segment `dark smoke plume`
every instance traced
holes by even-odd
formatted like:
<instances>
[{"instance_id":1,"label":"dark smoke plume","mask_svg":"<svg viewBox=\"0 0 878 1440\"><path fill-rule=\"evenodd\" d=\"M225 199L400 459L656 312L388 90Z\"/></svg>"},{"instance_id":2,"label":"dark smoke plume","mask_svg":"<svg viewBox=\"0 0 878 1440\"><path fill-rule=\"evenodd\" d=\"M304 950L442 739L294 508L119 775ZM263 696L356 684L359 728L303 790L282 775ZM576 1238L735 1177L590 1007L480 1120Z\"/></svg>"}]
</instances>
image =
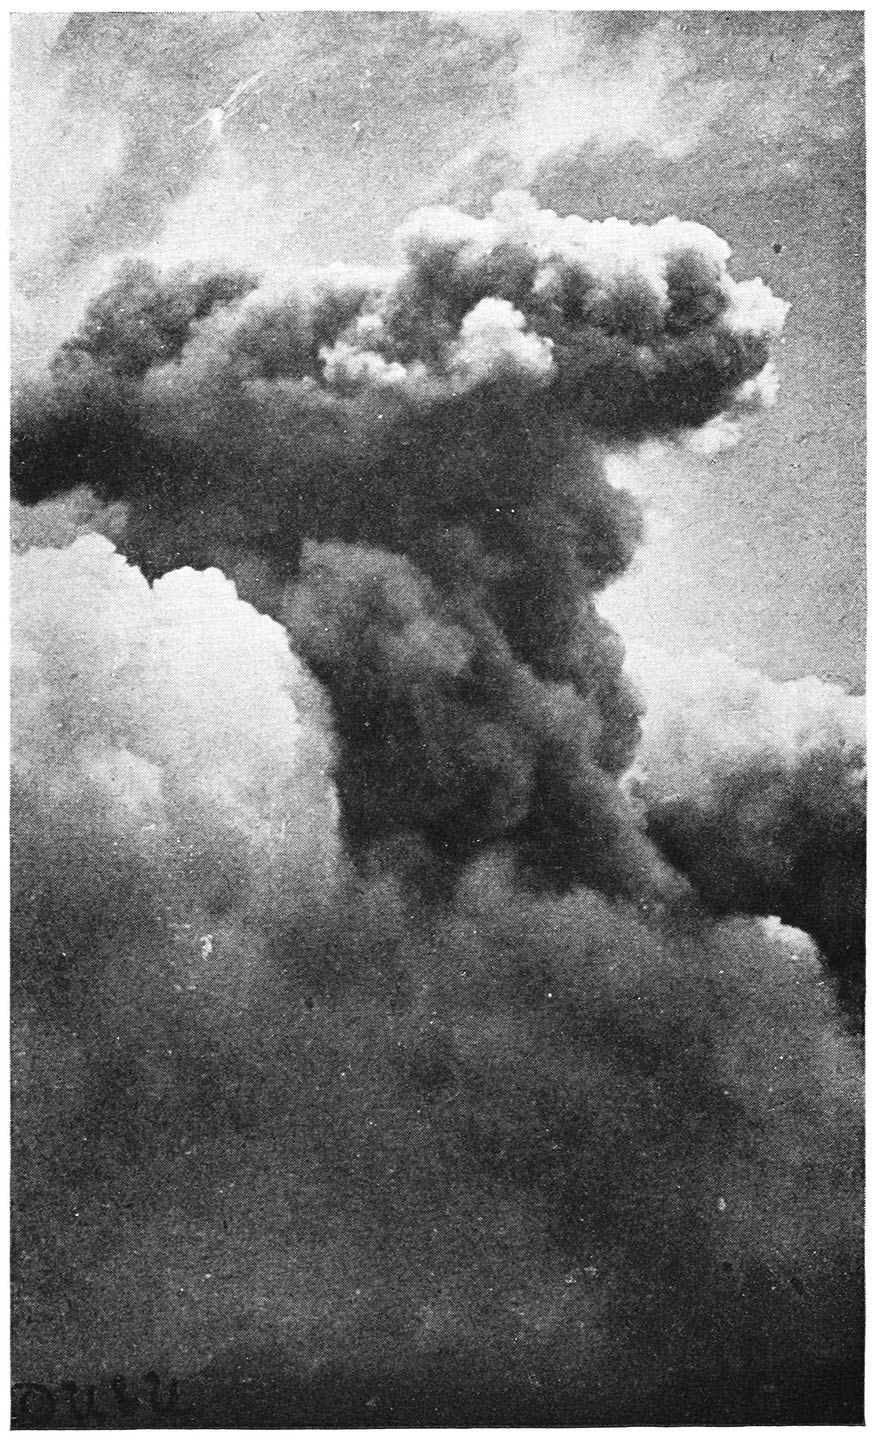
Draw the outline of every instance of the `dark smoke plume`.
<instances>
[{"instance_id":1,"label":"dark smoke plume","mask_svg":"<svg viewBox=\"0 0 878 1440\"><path fill-rule=\"evenodd\" d=\"M331 692L341 742L340 791L348 841L359 850L396 832L415 832L447 860L464 860L482 844L509 837L550 884L588 881L611 893L650 893L657 883L648 847L639 840L612 781L630 764L638 739L638 701L623 672L621 646L595 612L593 595L627 567L640 533L636 506L603 476L602 450L655 435L674 435L755 406L772 389L768 345L786 310L759 282L735 283L726 271L727 247L705 228L668 219L653 227L563 219L511 193L481 222L444 208L420 213L401 236L405 261L394 274L326 272L269 301L242 275L162 277L137 264L91 306L77 334L55 357L50 383L22 394L15 413L14 494L27 504L85 485L103 502L128 502L125 552L153 576L181 564L220 564L254 604L284 621L299 652Z\"/></svg>"},{"instance_id":2,"label":"dark smoke plume","mask_svg":"<svg viewBox=\"0 0 878 1440\"><path fill-rule=\"evenodd\" d=\"M507 195L482 222L442 209L412 221L397 271L308 275L278 291L238 274L160 276L134 264L93 306L44 379L20 388L15 405L13 888L15 1371L55 1386L145 1371L178 1374L197 1421L217 1423L701 1423L855 1419L862 1333L860 1058L809 937L761 919L712 917L654 847L629 774L640 736L640 704L595 597L628 564L640 534L636 505L603 474L606 451L745 414L772 395L768 346L785 308L760 285L730 279L725 246L707 230L670 220L652 228L564 220Z\"/></svg>"},{"instance_id":3,"label":"dark smoke plume","mask_svg":"<svg viewBox=\"0 0 878 1440\"><path fill-rule=\"evenodd\" d=\"M240 601L218 573L175 572L151 586L95 536L61 550L32 550L15 561L14 980L17 1369L62 1384L113 1371L199 1373L222 1411L222 1374L240 1361L269 1388L257 1416L271 1415L271 1393L304 1394L324 1421L349 1403L361 1423L377 1389L380 1418L423 1415L427 1401L452 1419L502 1416L507 1391L531 1414L576 1418L722 1418L809 1415L856 1360L859 1172L857 1055L836 1021L817 955L806 938L743 921L681 925L583 890L549 900L518 887L510 856L487 856L458 883L453 907L428 907L387 871L369 880L349 873L339 847L328 717L317 688L289 653L280 627ZM460 1411L442 1387L476 1356L483 1382Z\"/></svg>"}]
</instances>

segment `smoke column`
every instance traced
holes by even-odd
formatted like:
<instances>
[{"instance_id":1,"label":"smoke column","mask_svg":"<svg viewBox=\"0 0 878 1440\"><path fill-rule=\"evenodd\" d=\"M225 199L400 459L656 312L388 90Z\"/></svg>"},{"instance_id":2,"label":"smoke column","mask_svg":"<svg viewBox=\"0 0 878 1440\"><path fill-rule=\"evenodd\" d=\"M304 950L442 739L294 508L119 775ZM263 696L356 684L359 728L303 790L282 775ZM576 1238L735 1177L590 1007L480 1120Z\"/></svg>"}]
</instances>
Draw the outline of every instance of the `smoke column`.
<instances>
[{"instance_id":1,"label":"smoke column","mask_svg":"<svg viewBox=\"0 0 878 1440\"><path fill-rule=\"evenodd\" d=\"M630 763L638 738L637 700L622 671L621 647L594 610L594 594L626 567L640 533L636 507L602 473L604 448L701 427L714 418L756 408L772 386L768 346L786 311L757 281L738 285L727 275L727 248L705 228L669 220L652 227L560 218L511 193L481 222L444 208L416 214L400 238L404 259L395 277L328 272L279 300L263 300L255 280L235 274L162 276L134 264L90 308L78 333L55 357L51 386L26 393L18 407L13 461L17 496L28 504L85 484L101 501L130 504L124 550L151 576L181 564L220 564L252 602L284 622L295 647L330 691L343 744L337 778L346 833L355 850L413 831L441 856L466 860L481 843L514 837L522 856L554 884L582 880L630 895L653 885L649 855L621 814L614 780Z\"/></svg>"},{"instance_id":2,"label":"smoke column","mask_svg":"<svg viewBox=\"0 0 878 1440\"><path fill-rule=\"evenodd\" d=\"M672 868L686 858L631 777L641 733L641 702L596 597L629 564L641 534L637 503L606 478L605 457L643 442L726 435L775 395L770 349L787 310L760 282L732 279L727 246L705 227L669 219L652 226L562 218L506 191L482 220L442 207L413 215L386 271L334 267L281 281L233 271L160 273L136 259L96 298L45 374L20 383L14 402L15 592L14 920L17 1368L63 1380L150 1368L186 1376L201 1414L235 1417L228 1376L250 1377L242 1422L295 1415L358 1423L786 1422L848 1415L860 1357L859 1056L812 938L777 921L711 915L761 907Z\"/></svg>"}]
</instances>

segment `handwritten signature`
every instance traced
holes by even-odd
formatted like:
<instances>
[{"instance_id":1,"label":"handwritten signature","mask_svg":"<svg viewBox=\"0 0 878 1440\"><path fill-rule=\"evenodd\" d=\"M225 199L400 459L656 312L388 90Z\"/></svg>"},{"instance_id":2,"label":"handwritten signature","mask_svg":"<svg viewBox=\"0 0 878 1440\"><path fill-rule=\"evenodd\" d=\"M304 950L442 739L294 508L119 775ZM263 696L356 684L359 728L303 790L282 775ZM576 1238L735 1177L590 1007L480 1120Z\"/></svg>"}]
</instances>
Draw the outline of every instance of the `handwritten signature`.
<instances>
[{"instance_id":1,"label":"handwritten signature","mask_svg":"<svg viewBox=\"0 0 878 1440\"><path fill-rule=\"evenodd\" d=\"M130 1392L128 1376L116 1375L106 1384L80 1386L70 1380L53 1386L31 1381L19 1381L12 1384L12 1424L20 1426L45 1426L57 1417L62 1423L97 1424L146 1410L157 1414L184 1414L179 1401L178 1381L173 1377L164 1383L156 1371L150 1370L142 1375L143 1388Z\"/></svg>"}]
</instances>

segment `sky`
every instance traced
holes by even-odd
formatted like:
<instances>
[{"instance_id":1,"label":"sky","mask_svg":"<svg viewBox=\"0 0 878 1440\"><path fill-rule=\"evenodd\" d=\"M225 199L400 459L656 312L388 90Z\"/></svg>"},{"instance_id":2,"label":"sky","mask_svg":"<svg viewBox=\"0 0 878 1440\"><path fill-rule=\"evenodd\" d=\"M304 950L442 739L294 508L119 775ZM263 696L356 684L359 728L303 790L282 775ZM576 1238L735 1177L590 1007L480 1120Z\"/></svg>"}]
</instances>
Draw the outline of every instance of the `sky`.
<instances>
[{"instance_id":1,"label":"sky","mask_svg":"<svg viewBox=\"0 0 878 1440\"><path fill-rule=\"evenodd\" d=\"M864 681L865 588L863 89L861 19L855 12L266 13L167 13L13 16L13 301L15 348L20 373L42 364L119 256L220 259L287 273L332 261L387 265L399 223L418 205L447 201L482 214L496 189L521 186L558 213L652 221L670 213L705 223L730 243L734 275L758 275L791 306L777 362L781 380L776 405L734 448L705 457L662 446L617 458L621 479L648 502L647 544L602 603L626 640L677 654L714 648L780 679L814 673L859 689Z\"/></svg>"}]
</instances>

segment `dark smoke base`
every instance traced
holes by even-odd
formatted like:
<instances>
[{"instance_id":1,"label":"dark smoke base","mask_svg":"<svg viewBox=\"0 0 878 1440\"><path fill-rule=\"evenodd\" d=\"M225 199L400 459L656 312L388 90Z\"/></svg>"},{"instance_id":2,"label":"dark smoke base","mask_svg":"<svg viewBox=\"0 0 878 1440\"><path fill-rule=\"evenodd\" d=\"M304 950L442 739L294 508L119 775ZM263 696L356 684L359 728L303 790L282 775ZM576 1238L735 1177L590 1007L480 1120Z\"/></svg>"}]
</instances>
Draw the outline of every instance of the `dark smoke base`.
<instances>
[{"instance_id":1,"label":"dark smoke base","mask_svg":"<svg viewBox=\"0 0 878 1440\"><path fill-rule=\"evenodd\" d=\"M708 1395L700 1374L678 1375L663 1390L609 1402L583 1388L525 1384L515 1379L499 1385L471 1381L472 1357L454 1353L404 1377L390 1379L382 1372L362 1373L355 1366L328 1368L306 1382L291 1378L286 1357L269 1349L251 1353L243 1351L223 1356L193 1377L181 1379L174 1414L158 1415L141 1402L131 1414L108 1416L105 1423L89 1419L89 1430L234 1428L327 1429L555 1427L863 1425L864 1374L861 1367L835 1367L783 1373L732 1373L714 1378ZM13 1420L12 1430L44 1427L36 1417ZM110 1395L112 1378L109 1374L95 1388L100 1395ZM50 1429L75 1428L58 1419L59 1406Z\"/></svg>"},{"instance_id":2,"label":"dark smoke base","mask_svg":"<svg viewBox=\"0 0 878 1440\"><path fill-rule=\"evenodd\" d=\"M447 1427L548 1427L863 1424L863 1372L852 1368L765 1375L751 1372L712 1377L709 1395L702 1375L677 1375L665 1389L655 1393L605 1401L587 1389L525 1386L514 1381L494 1388L467 1380L472 1357L457 1355L389 1386L381 1375L364 1376L351 1371L328 1372L309 1386L290 1389L283 1363L274 1365L269 1357L231 1358L195 1379L185 1388L191 1396L189 1424L206 1427L223 1424L320 1428ZM252 1397L242 1402L238 1385L250 1387ZM229 1383L228 1372L237 1370L240 1380Z\"/></svg>"},{"instance_id":3,"label":"dark smoke base","mask_svg":"<svg viewBox=\"0 0 878 1440\"><path fill-rule=\"evenodd\" d=\"M292 1409L338 1425L375 1397L389 1423L417 1423L450 1388L445 1376L475 1374L447 1423L508 1411L580 1418L709 1415L838 1415L856 1388L859 1324L855 1052L834 1028L809 957L790 969L748 929L704 930L694 919L688 948L676 923L664 937L587 895L521 909L496 881L432 939L384 895L351 894L347 935L334 914L302 916L279 940L244 1029L234 1023L212 1030L202 1000L176 1001L157 955L151 971L120 977L112 955L132 940L110 932L103 967L94 960L89 919L78 947L65 908L55 917L80 976L66 994L46 991L50 933L44 913L30 939L38 1070L15 1108L18 1277L16 1374L31 1374L47 1361L82 1380L93 1357L125 1343L126 1305L172 1320L164 1287L182 1284L215 1356L190 1403L212 1417L287 1423ZM254 1312L249 1271L267 1266L276 1304L296 1306L299 1239L304 1243L304 1332L270 1338L275 1322ZM424 1298L447 1296L468 1339L420 1360L412 1324ZM570 1268L572 1311L541 1340L511 1327L510 1293L546 1312ZM60 1010L78 1037L79 1065L50 1032L41 1016ZM333 1334L360 1276L370 1298L351 1333ZM47 1307L59 1315L66 1361L39 1332ZM316 1233L329 1266L325 1288L307 1269ZM220 1268L222 1306L199 1286L205 1264ZM226 1321L266 1336L230 1347L221 1335ZM142 925L153 906L134 916L110 890L101 907ZM182 1370L184 1354L172 1343L155 1368ZM96 1009L103 972L122 994ZM16 932L24 948L32 867ZM244 1370L254 1381L255 1402L242 1398ZM326 1366L314 1357L327 1348L343 1355ZM717 1188L729 1196L726 1216L717 1215ZM229 1178L242 1198L222 1199ZM64 900L44 881L44 900Z\"/></svg>"}]
</instances>

